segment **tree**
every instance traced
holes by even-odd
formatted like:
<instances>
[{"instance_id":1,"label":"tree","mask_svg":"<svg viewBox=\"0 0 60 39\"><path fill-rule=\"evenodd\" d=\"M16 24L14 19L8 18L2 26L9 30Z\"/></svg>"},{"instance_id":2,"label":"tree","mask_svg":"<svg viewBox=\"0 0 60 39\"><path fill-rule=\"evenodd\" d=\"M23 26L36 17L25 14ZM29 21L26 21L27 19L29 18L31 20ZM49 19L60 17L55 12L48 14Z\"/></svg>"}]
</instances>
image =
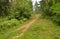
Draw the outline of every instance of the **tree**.
<instances>
[{"instance_id":1,"label":"tree","mask_svg":"<svg viewBox=\"0 0 60 39\"><path fill-rule=\"evenodd\" d=\"M41 4L40 7L40 8L43 13L42 15L45 16L50 16L54 22L57 22L55 23L60 24L60 0L43 0L39 3Z\"/></svg>"},{"instance_id":2,"label":"tree","mask_svg":"<svg viewBox=\"0 0 60 39\"><path fill-rule=\"evenodd\" d=\"M0 16L4 15L8 15L9 11L9 0L0 0Z\"/></svg>"},{"instance_id":3,"label":"tree","mask_svg":"<svg viewBox=\"0 0 60 39\"><path fill-rule=\"evenodd\" d=\"M35 13L39 13L40 11L39 12L40 7L37 1L35 3Z\"/></svg>"},{"instance_id":4,"label":"tree","mask_svg":"<svg viewBox=\"0 0 60 39\"><path fill-rule=\"evenodd\" d=\"M10 11L11 14L9 15L11 15L10 18L10 19L14 18L19 19L26 18L30 18L31 15L33 10L32 9L32 2L31 1L23 0L17 0L13 1L13 2L11 6L12 7Z\"/></svg>"},{"instance_id":5,"label":"tree","mask_svg":"<svg viewBox=\"0 0 60 39\"><path fill-rule=\"evenodd\" d=\"M53 6L55 4L55 0L43 0L39 3L41 4L41 12L42 10L44 14L48 16L51 16L52 15L50 10L49 10L51 6Z\"/></svg>"},{"instance_id":6,"label":"tree","mask_svg":"<svg viewBox=\"0 0 60 39\"><path fill-rule=\"evenodd\" d=\"M51 10L53 15L52 18L53 21L60 25L60 3L58 3L54 5L49 9Z\"/></svg>"}]
</instances>

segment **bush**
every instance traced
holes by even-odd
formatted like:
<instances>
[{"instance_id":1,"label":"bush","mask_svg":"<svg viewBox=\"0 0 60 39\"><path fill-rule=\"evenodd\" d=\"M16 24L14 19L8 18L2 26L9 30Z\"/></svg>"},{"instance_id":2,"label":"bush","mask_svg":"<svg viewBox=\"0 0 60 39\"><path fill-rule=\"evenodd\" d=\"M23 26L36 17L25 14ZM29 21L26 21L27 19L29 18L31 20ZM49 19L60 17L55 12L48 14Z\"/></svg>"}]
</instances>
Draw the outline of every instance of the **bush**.
<instances>
[{"instance_id":1,"label":"bush","mask_svg":"<svg viewBox=\"0 0 60 39\"><path fill-rule=\"evenodd\" d=\"M60 26L60 3L56 3L58 4L53 5L50 10L51 10L53 15L52 16L53 21L59 24Z\"/></svg>"},{"instance_id":2,"label":"bush","mask_svg":"<svg viewBox=\"0 0 60 39\"><path fill-rule=\"evenodd\" d=\"M4 30L12 28L19 25L21 23L19 21L15 19L10 19L12 20L5 21L1 23L0 24L0 30Z\"/></svg>"}]
</instances>

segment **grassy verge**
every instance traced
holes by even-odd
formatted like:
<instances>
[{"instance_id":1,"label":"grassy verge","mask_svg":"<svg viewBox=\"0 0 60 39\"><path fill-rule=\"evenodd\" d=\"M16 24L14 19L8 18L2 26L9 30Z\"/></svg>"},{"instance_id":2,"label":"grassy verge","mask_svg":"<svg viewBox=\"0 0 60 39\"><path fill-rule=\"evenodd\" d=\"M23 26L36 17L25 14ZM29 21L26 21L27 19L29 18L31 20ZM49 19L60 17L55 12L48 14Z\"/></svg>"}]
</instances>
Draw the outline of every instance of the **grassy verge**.
<instances>
[{"instance_id":1,"label":"grassy verge","mask_svg":"<svg viewBox=\"0 0 60 39\"><path fill-rule=\"evenodd\" d=\"M2 32L0 32L0 39L4 39L13 38L11 37L16 36L20 34L21 32L21 30L15 31L14 30L15 30L20 27L26 24L31 21L32 18L24 22L22 21L20 21L19 25L15 26L12 28L6 30ZM14 32L12 32L13 30ZM12 33L9 33L10 32Z\"/></svg>"},{"instance_id":2,"label":"grassy verge","mask_svg":"<svg viewBox=\"0 0 60 39\"><path fill-rule=\"evenodd\" d=\"M20 34L20 30L18 30L18 31L10 33L5 34L0 36L0 39L8 39L12 37Z\"/></svg>"},{"instance_id":3,"label":"grassy verge","mask_svg":"<svg viewBox=\"0 0 60 39\"><path fill-rule=\"evenodd\" d=\"M20 38L17 39L60 39L60 26L55 25L52 21L48 19L43 19L41 18L35 22L28 30L29 31L25 32L25 34Z\"/></svg>"},{"instance_id":4,"label":"grassy verge","mask_svg":"<svg viewBox=\"0 0 60 39\"><path fill-rule=\"evenodd\" d=\"M31 20L27 21L23 23L18 26L14 27L16 28L10 28L12 29L8 30L7 31L2 33L2 35L0 32L0 39L7 39L17 35L21 33L19 32L22 30L20 30L13 32L11 32L22 26L30 21ZM9 33L10 32L12 33Z\"/></svg>"}]
</instances>

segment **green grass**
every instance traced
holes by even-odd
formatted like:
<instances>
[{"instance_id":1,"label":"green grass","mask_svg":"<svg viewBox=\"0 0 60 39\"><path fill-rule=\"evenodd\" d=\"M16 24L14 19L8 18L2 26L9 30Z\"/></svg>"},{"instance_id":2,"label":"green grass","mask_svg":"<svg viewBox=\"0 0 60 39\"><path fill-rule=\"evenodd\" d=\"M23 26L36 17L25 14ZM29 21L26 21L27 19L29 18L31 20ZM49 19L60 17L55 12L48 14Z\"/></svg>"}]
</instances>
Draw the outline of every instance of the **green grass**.
<instances>
[{"instance_id":1,"label":"green grass","mask_svg":"<svg viewBox=\"0 0 60 39\"><path fill-rule=\"evenodd\" d=\"M34 17L31 17L31 19L24 21L23 20L18 20L14 23L17 24L16 26L11 25L13 21L17 19L15 19L11 21L6 18L0 18L0 24L2 24L3 23L4 24L4 22L6 22L5 24L7 25L9 23L11 22L11 24L10 24L11 25L11 28L6 28L6 30L3 30L1 29L2 31L0 31L0 39L8 39L8 38L11 38L17 35L19 35L21 33L21 30L18 30L18 31L14 31L15 30L20 27L26 24L31 21L31 19L33 19ZM5 26L5 25L2 25ZM9 21L10 21L10 22ZM5 28L5 27L4 27ZM14 32L13 31L14 31ZM10 33L9 33L10 32Z\"/></svg>"},{"instance_id":2,"label":"green grass","mask_svg":"<svg viewBox=\"0 0 60 39\"><path fill-rule=\"evenodd\" d=\"M43 19L41 18L39 19L32 25L31 26L27 31L28 32L25 32L23 36L17 39L60 39L60 26L58 26L52 22L52 21L48 19ZM18 35L21 33L21 30L16 31L11 33L5 33L4 31L4 34L0 34L0 39L8 39ZM28 22L30 22L28 21L24 23L23 23L20 25L16 27L11 29L12 30L7 30L7 32L9 32L13 31L17 28L27 23Z\"/></svg>"},{"instance_id":3,"label":"green grass","mask_svg":"<svg viewBox=\"0 0 60 39\"><path fill-rule=\"evenodd\" d=\"M29 28L27 32L25 32L25 34L21 37L17 39L60 39L60 26L58 26L52 22L52 21L48 19L43 19L41 18L39 19Z\"/></svg>"},{"instance_id":4,"label":"green grass","mask_svg":"<svg viewBox=\"0 0 60 39\"><path fill-rule=\"evenodd\" d=\"M12 28L5 30L1 32L0 33L0 39L6 39L11 38L19 34L20 34L21 30L20 30L13 32L13 31L22 26L29 22L31 20L28 20L28 21L20 23L20 24ZM10 32L12 33L9 33Z\"/></svg>"},{"instance_id":5,"label":"green grass","mask_svg":"<svg viewBox=\"0 0 60 39\"><path fill-rule=\"evenodd\" d=\"M19 29L18 31L10 33L6 33L6 34L0 36L0 39L7 39L11 38L20 34L21 32Z\"/></svg>"}]
</instances>

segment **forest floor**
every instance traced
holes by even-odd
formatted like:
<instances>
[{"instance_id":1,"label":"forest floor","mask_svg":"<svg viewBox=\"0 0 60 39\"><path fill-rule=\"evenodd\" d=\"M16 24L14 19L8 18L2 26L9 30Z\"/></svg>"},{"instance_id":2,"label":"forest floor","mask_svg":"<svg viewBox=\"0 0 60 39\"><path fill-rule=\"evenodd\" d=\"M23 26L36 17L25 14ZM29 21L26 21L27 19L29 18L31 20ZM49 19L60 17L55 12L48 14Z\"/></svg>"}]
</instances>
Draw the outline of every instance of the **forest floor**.
<instances>
[{"instance_id":1,"label":"forest floor","mask_svg":"<svg viewBox=\"0 0 60 39\"><path fill-rule=\"evenodd\" d=\"M18 35L11 38L7 38L10 39L16 39L22 36L29 28L39 17L39 14L36 14L34 18L28 23L21 27L13 31L14 32L20 30L20 34L18 34Z\"/></svg>"}]
</instances>

